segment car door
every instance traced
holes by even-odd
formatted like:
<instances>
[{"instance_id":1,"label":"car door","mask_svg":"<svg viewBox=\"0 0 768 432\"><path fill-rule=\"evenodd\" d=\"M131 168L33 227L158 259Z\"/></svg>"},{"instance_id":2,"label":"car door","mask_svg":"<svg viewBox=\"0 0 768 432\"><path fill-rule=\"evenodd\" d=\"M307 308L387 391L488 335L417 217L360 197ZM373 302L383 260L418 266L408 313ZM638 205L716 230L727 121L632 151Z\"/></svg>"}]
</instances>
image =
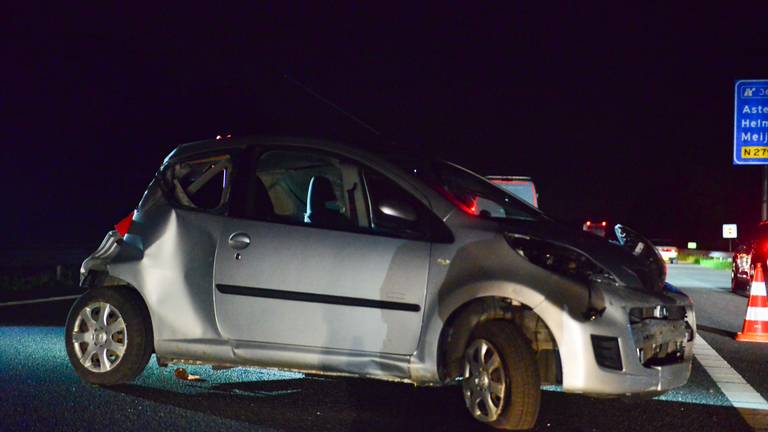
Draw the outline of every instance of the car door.
<instances>
[{"instance_id":1,"label":"car door","mask_svg":"<svg viewBox=\"0 0 768 432\"><path fill-rule=\"evenodd\" d=\"M417 345L424 304L430 248L430 243L405 221L402 231L377 225L360 167L335 156L308 150L277 150L255 151L242 162L248 165L236 172L231 211L218 241L214 275L216 317L221 332L228 339L314 347L399 354L411 354Z\"/></svg>"}]
</instances>

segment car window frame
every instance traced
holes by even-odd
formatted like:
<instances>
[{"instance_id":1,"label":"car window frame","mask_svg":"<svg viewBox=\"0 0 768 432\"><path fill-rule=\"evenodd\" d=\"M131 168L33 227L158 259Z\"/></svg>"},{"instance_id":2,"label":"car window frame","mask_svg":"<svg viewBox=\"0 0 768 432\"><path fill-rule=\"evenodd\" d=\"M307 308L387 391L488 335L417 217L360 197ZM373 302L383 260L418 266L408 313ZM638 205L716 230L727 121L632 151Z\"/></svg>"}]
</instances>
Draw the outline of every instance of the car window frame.
<instances>
[{"instance_id":1,"label":"car window frame","mask_svg":"<svg viewBox=\"0 0 768 432\"><path fill-rule=\"evenodd\" d=\"M358 168L360 183L364 199L364 205L367 211L366 219L368 223L368 227L362 227L356 224L348 228L342 227L321 226L286 220L276 217L250 217L236 216L227 211L226 216L235 219L310 228L377 236L427 242L444 243L453 243L453 236L450 230L434 212L432 208L427 204L401 185L400 182L363 162L348 156L328 150L298 145L284 145L278 146L259 145L248 147L237 159L233 159L232 177L231 184L242 181L239 177L244 172L242 164L256 161L266 154L272 151L290 151L303 152L336 159L341 163L352 164ZM428 227L421 236L405 236L386 232L374 231L372 227L373 216L369 194L364 174L366 170L377 173L392 182L413 198L425 211L419 210L419 217L423 213L429 215L429 219L425 225Z\"/></svg>"},{"instance_id":2,"label":"car window frame","mask_svg":"<svg viewBox=\"0 0 768 432\"><path fill-rule=\"evenodd\" d=\"M380 171L361 164L360 168L362 175L365 198L365 203L368 208L369 229L374 233L387 236L415 240L426 240L433 241L433 224L431 218L436 216L430 206L425 205L423 201L407 190L390 176L388 176ZM391 183L403 193L410 197L410 200L415 202L416 207L418 230L417 232L405 232L377 231L374 225L374 219L375 215L373 205L375 197L373 199L369 185L369 172L379 176Z\"/></svg>"},{"instance_id":3,"label":"car window frame","mask_svg":"<svg viewBox=\"0 0 768 432\"><path fill-rule=\"evenodd\" d=\"M158 171L155 177L159 179L160 188L165 199L172 208L180 209L212 215L219 216L225 216L228 214L231 197L232 186L235 172L242 149L238 148L225 148L191 154L180 158L167 161ZM223 197L218 206L212 209L201 208L196 206L189 206L179 202L173 191L174 185L169 182L170 171L175 165L224 156L229 157L231 165L226 175L226 185L222 193Z\"/></svg>"}]
</instances>

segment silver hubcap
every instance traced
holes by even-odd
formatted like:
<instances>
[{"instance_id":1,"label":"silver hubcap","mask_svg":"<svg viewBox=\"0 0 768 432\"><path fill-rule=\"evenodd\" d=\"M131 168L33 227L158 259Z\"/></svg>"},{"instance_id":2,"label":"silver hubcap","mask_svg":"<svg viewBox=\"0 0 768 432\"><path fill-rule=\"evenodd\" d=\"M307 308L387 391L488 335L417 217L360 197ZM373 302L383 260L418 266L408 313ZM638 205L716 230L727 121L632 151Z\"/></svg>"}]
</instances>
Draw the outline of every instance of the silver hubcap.
<instances>
[{"instance_id":1,"label":"silver hubcap","mask_svg":"<svg viewBox=\"0 0 768 432\"><path fill-rule=\"evenodd\" d=\"M74 325L71 339L73 344L75 353L84 367L93 372L103 373L113 369L120 361L124 354L127 342L127 330L121 314L114 306L104 302L96 302L88 305L80 311Z\"/></svg>"},{"instance_id":2,"label":"silver hubcap","mask_svg":"<svg viewBox=\"0 0 768 432\"><path fill-rule=\"evenodd\" d=\"M483 339L477 339L465 350L464 363L464 378L462 382L463 392L466 406L475 418L483 422L494 422L500 414L504 405L504 401L506 385L506 378L500 355L490 342Z\"/></svg>"}]
</instances>

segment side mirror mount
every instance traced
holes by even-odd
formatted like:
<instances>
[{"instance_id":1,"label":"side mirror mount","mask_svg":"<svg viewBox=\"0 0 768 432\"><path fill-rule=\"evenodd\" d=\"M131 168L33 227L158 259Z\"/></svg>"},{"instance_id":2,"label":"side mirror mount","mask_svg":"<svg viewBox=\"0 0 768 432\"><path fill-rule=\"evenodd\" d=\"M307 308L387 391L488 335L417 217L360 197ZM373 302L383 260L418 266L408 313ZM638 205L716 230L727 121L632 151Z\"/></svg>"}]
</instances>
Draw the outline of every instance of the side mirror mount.
<instances>
[{"instance_id":1,"label":"side mirror mount","mask_svg":"<svg viewBox=\"0 0 768 432\"><path fill-rule=\"evenodd\" d=\"M418 218L417 213L414 208L407 204L399 201L384 200L378 206L380 211L385 215L410 222L416 222Z\"/></svg>"}]
</instances>

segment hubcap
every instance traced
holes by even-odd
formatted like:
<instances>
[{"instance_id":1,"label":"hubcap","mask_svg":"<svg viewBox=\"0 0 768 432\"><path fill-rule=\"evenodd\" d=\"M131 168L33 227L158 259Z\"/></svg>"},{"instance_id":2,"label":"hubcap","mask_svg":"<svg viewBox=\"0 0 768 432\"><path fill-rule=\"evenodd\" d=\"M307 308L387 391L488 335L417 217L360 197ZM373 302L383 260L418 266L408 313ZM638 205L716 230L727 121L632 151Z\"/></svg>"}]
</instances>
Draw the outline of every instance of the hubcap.
<instances>
[{"instance_id":1,"label":"hubcap","mask_svg":"<svg viewBox=\"0 0 768 432\"><path fill-rule=\"evenodd\" d=\"M112 369L120 362L124 354L127 342L127 330L121 314L114 306L104 302L94 302L84 307L78 315L74 325L71 337L75 353L82 365L92 372L104 373Z\"/></svg>"},{"instance_id":2,"label":"hubcap","mask_svg":"<svg viewBox=\"0 0 768 432\"><path fill-rule=\"evenodd\" d=\"M464 378L462 382L463 394L467 408L476 419L483 422L494 422L500 414L504 405L506 385L506 378L500 355L493 345L483 339L477 339L466 349L464 359Z\"/></svg>"}]
</instances>

